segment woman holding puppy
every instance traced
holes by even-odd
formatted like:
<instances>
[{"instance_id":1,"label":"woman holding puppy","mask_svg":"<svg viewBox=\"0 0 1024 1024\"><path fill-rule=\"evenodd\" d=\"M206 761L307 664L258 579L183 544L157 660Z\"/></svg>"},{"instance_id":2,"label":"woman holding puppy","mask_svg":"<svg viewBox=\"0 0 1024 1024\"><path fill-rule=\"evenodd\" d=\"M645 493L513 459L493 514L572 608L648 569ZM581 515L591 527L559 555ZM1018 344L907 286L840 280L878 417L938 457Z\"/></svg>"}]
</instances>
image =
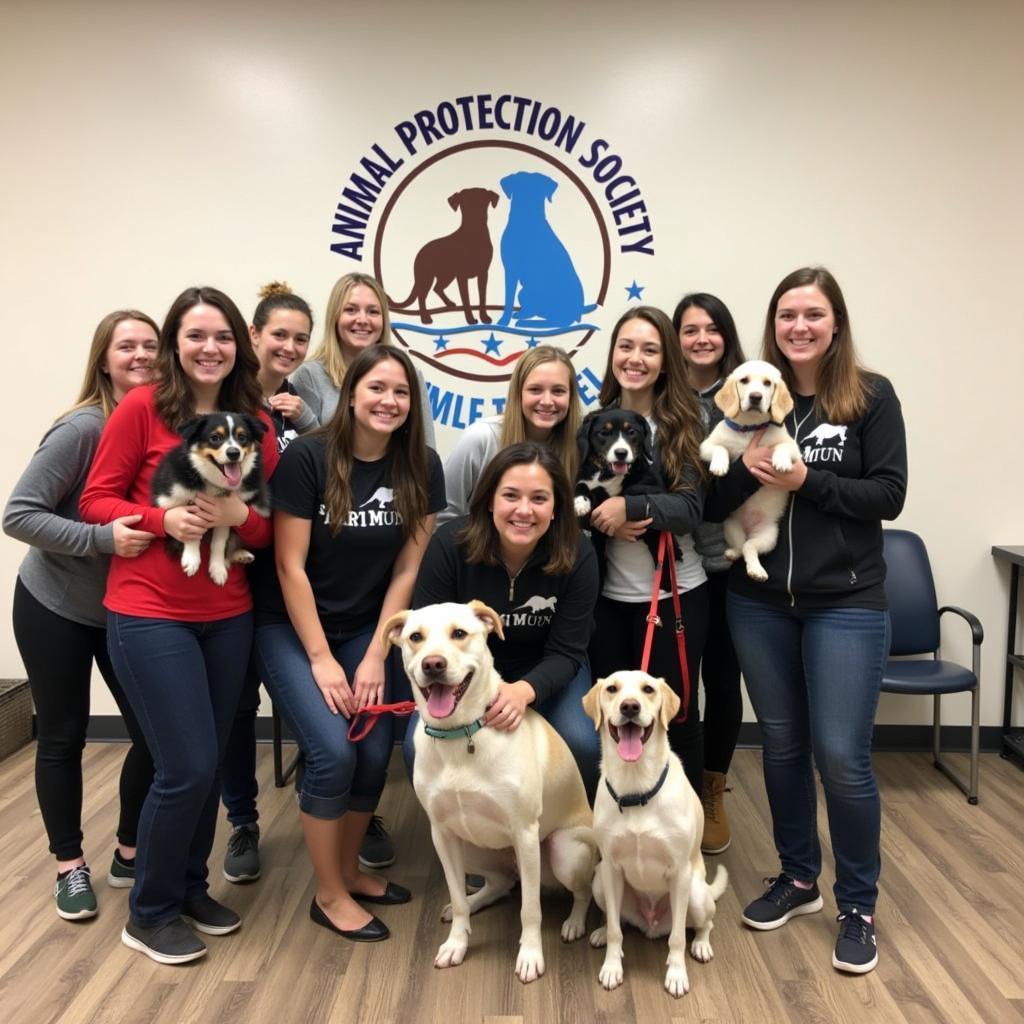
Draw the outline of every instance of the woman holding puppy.
<instances>
[{"instance_id":1,"label":"woman holding puppy","mask_svg":"<svg viewBox=\"0 0 1024 1024\"><path fill-rule=\"evenodd\" d=\"M785 424L805 455L789 473L773 470L769 448L755 448L749 472L758 483L793 493L775 549L763 557L768 582L749 581L740 564L732 571L727 605L731 630L763 738L765 780L781 870L764 894L746 907L742 920L751 927L764 930L783 926L791 917L821 910L823 903L816 881L821 869L813 764L817 765L824 789L836 869L835 895L841 924L832 962L837 969L864 974L877 964L874 916L879 870L880 803L871 763L872 728L890 639L881 520L896 518L903 506L907 480L906 442L900 404L888 380L865 370L856 358L845 300L835 278L822 267L805 267L786 276L772 295L765 322L762 357L779 368L796 402Z\"/></svg>"},{"instance_id":2,"label":"woman holding puppy","mask_svg":"<svg viewBox=\"0 0 1024 1024\"><path fill-rule=\"evenodd\" d=\"M669 530L676 538L681 554L676 566L690 680L696 681L708 626L708 590L706 576L691 536L702 520L704 501L703 471L698 452L704 429L699 406L689 384L677 333L665 312L645 305L628 310L614 327L600 398L602 406L614 405L642 414L654 433L655 460L666 489L662 493L615 496L604 501L591 513L592 528L607 534L605 580L595 610L595 629L589 656L597 678L622 668L638 666L644 643L653 585L654 562L646 545L637 542L646 530ZM683 694L683 678L673 624L675 616L672 599L663 579L657 608L663 625L655 629L648 672L666 680L675 692ZM696 685L692 686L685 722L670 725L668 741L683 763L688 780L699 794L702 790L704 755Z\"/></svg>"},{"instance_id":3,"label":"woman holding puppy","mask_svg":"<svg viewBox=\"0 0 1024 1024\"><path fill-rule=\"evenodd\" d=\"M106 588L108 646L113 666L144 733L155 764L155 777L142 809L129 918L121 941L162 964L180 964L203 956L207 949L186 922L209 934L226 934L240 927L239 916L207 895L207 862L212 843L220 794L219 769L242 685L252 641L252 603L244 569L233 565L223 587L213 582L205 564L191 577L161 543L153 543L135 558L113 557ZM260 443L263 472L269 477L277 462L277 444L262 406L257 377L258 366L244 321L233 302L219 290L204 287L187 289L173 302L161 330L157 359L157 384L134 389L118 404L104 429L80 503L83 521L106 524L124 515L141 515L140 527L160 538L197 542L213 527L232 527L247 548L265 546L271 537L271 523L235 496L212 498L199 494L191 505L166 509L153 507L149 484L164 455L182 443L177 430L194 415L227 411L259 416L268 430Z\"/></svg>"},{"instance_id":4,"label":"woman holding puppy","mask_svg":"<svg viewBox=\"0 0 1024 1024\"><path fill-rule=\"evenodd\" d=\"M468 515L443 524L430 542L416 585L414 607L443 602L465 603L476 597L492 608L503 618L505 638L489 637L496 667L505 682L483 721L487 726L501 730L516 729L531 704L566 741L576 760L591 802L598 782L599 741L581 703L592 682L587 657L597 583L596 559L590 542L581 534L573 509L573 489L560 461L547 445L526 441L500 450L486 465L472 495ZM415 722L407 730L404 752L411 775Z\"/></svg>"},{"instance_id":5,"label":"woman holding puppy","mask_svg":"<svg viewBox=\"0 0 1024 1024\"><path fill-rule=\"evenodd\" d=\"M153 776L153 766L142 733L115 674L107 652L103 589L111 554L132 559L147 548L154 535L138 527L141 515L124 515L101 527L79 521L78 500L106 420L129 391L151 380L157 347L158 327L148 316L133 309L109 313L96 327L78 402L50 427L7 501L3 522L5 533L32 546L20 567L14 593L13 620L15 638L28 676L36 714L37 742L35 777L38 803L58 872L54 892L58 916L71 921L95 916L97 905L82 847L82 755L89 719L91 675L94 660L115 699L132 741L121 768L118 840L107 881L116 888L131 885L139 814Z\"/></svg>"},{"instance_id":6,"label":"woman holding puppy","mask_svg":"<svg viewBox=\"0 0 1024 1024\"><path fill-rule=\"evenodd\" d=\"M443 523L467 513L474 488L485 466L500 449L528 440L549 445L562 465L570 481L575 481L578 458L576 435L580 423L578 390L574 368L568 355L562 350L550 345L539 345L523 354L518 360L511 376L503 415L483 418L466 428L445 462L445 476L448 505L438 518Z\"/></svg>"},{"instance_id":7,"label":"woman holding puppy","mask_svg":"<svg viewBox=\"0 0 1024 1024\"><path fill-rule=\"evenodd\" d=\"M731 843L730 826L724 803L728 771L739 734L743 712L739 664L729 630L725 607L729 562L724 555L726 545L721 524L704 521L694 533L694 544L707 576L709 605L708 630L701 662L701 676L704 687L704 768L701 794L705 818L701 848L703 853L723 853ZM678 335L690 385L697 398L703 415L705 436L724 416L714 400L726 378L745 359L732 315L726 305L714 295L692 292L679 301L673 315L673 326Z\"/></svg>"},{"instance_id":8,"label":"woman holding puppy","mask_svg":"<svg viewBox=\"0 0 1024 1024\"><path fill-rule=\"evenodd\" d=\"M395 346L371 346L357 355L347 370L334 417L327 426L293 441L285 452L273 487L275 553L279 587L260 587L257 597L256 656L260 674L302 748L305 766L299 794L302 828L318 886L309 910L312 921L353 941L377 941L389 937L387 926L361 906L408 902L409 890L359 868L359 848L383 789L393 733L391 716L384 716L361 743L348 740L349 718L360 708L383 702L390 688L390 671L380 630L389 617L409 605L419 565L438 511L446 504L440 459L425 445L420 397L411 360Z\"/></svg>"}]
</instances>

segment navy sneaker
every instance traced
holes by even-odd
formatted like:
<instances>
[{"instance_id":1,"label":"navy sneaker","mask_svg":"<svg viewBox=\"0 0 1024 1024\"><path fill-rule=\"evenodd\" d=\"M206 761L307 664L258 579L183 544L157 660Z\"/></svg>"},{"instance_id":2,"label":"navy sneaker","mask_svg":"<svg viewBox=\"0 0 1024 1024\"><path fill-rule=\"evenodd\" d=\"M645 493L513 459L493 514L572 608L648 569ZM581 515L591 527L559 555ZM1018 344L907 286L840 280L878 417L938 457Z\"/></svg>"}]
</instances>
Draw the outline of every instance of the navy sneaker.
<instances>
[{"instance_id":1,"label":"navy sneaker","mask_svg":"<svg viewBox=\"0 0 1024 1024\"><path fill-rule=\"evenodd\" d=\"M759 930L771 930L786 924L792 917L819 912L823 906L823 901L816 882L808 889L798 888L792 878L785 874L765 879L769 887L763 895L748 905L743 912L742 919L745 924Z\"/></svg>"},{"instance_id":2,"label":"navy sneaker","mask_svg":"<svg viewBox=\"0 0 1024 1024\"><path fill-rule=\"evenodd\" d=\"M873 921L867 921L855 907L848 913L838 914L839 932L832 960L833 967L846 972L858 974L867 973L874 969L878 961L875 927Z\"/></svg>"}]
</instances>

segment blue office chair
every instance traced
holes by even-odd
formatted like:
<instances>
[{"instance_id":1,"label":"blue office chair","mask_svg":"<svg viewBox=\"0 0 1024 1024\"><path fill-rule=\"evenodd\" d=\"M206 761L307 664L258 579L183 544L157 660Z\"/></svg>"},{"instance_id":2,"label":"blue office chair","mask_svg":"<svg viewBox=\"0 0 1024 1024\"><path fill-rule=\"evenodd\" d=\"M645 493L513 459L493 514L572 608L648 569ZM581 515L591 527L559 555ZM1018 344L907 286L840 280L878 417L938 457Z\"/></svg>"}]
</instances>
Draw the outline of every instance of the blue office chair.
<instances>
[{"instance_id":1,"label":"blue office chair","mask_svg":"<svg viewBox=\"0 0 1024 1024\"><path fill-rule=\"evenodd\" d=\"M933 747L934 764L964 792L970 804L978 804L980 659L983 630L981 623L972 613L955 606L938 607L933 578L925 545L917 534L904 530L888 529L883 532L885 561L887 566L886 588L892 625L891 656L885 667L881 689L885 692L934 696ZM970 779L968 784L940 757L941 695L970 691L972 702L970 742ZM971 628L973 648L971 669L940 658L940 615L950 611L963 618ZM901 656L930 654L934 660L896 660Z\"/></svg>"}]
</instances>

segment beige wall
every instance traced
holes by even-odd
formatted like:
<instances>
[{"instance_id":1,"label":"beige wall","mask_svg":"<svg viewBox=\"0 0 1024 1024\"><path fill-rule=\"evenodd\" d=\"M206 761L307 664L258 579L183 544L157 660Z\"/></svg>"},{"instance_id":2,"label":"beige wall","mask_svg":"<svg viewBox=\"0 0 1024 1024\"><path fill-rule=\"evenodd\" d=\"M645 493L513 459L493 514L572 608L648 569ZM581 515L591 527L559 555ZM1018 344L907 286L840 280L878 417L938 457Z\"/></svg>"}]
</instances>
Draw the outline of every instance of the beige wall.
<instances>
[{"instance_id":1,"label":"beige wall","mask_svg":"<svg viewBox=\"0 0 1024 1024\"><path fill-rule=\"evenodd\" d=\"M590 3L584 8L543 4L332 4L255 2L211 5L92 3L5 3L0 11L0 221L8 440L0 454L0 495L8 492L49 420L74 397L92 326L110 308L135 304L160 319L171 298L188 283L215 282L251 312L260 283L283 275L321 311L331 282L352 264L329 252L331 218L339 190L368 148L414 111L462 94L512 92L538 98L586 120L592 133L608 138L642 186L656 234L656 257L644 264L646 299L670 308L684 290L713 290L731 304L747 348L754 350L768 294L785 272L811 261L829 265L844 286L863 359L892 378L903 401L910 444L910 492L900 525L923 533L933 554L941 600L970 606L986 624L984 724L1000 720L1007 580L989 556L991 544L1023 543L1024 471L1018 445L1024 356L1019 299L1024 239L1021 40L1024 8L1014 0L956 4L914 0L898 3ZM925 721L927 706L884 698L880 721ZM0 554L6 608L22 549L3 537ZM0 674L23 671L10 631L0 631ZM948 654L968 658L964 633L953 627L945 637ZM604 345L594 341L581 361L601 372ZM97 684L94 711L111 714L114 704ZM609 306L626 305L614 274Z\"/></svg>"}]
</instances>

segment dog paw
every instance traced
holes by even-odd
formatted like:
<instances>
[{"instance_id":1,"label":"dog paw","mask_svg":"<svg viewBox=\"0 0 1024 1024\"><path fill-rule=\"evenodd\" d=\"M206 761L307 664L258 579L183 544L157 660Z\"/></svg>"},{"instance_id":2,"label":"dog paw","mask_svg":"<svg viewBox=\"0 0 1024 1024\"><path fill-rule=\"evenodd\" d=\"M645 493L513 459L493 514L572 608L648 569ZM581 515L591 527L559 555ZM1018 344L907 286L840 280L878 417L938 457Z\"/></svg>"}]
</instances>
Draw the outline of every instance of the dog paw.
<instances>
[{"instance_id":1,"label":"dog paw","mask_svg":"<svg viewBox=\"0 0 1024 1024\"><path fill-rule=\"evenodd\" d=\"M711 474L717 476L723 476L728 473L730 462L728 454L724 449L719 449L714 452L711 459L709 469Z\"/></svg>"},{"instance_id":2,"label":"dog paw","mask_svg":"<svg viewBox=\"0 0 1024 1024\"><path fill-rule=\"evenodd\" d=\"M713 950L709 939L694 938L691 944L690 949L691 955L697 960L703 963L709 962L713 957Z\"/></svg>"},{"instance_id":3,"label":"dog paw","mask_svg":"<svg viewBox=\"0 0 1024 1024\"><path fill-rule=\"evenodd\" d=\"M252 564L255 560L255 555L250 551L243 549L239 549L233 553L230 560L234 564Z\"/></svg>"},{"instance_id":4,"label":"dog paw","mask_svg":"<svg viewBox=\"0 0 1024 1024\"><path fill-rule=\"evenodd\" d=\"M578 920L571 916L563 922L561 929L561 937L564 942L572 942L578 940L586 934L585 920Z\"/></svg>"},{"instance_id":5,"label":"dog paw","mask_svg":"<svg viewBox=\"0 0 1024 1024\"><path fill-rule=\"evenodd\" d=\"M605 989L610 991L618 987L622 984L624 975L622 966L621 959L606 959L601 968L599 974L599 982Z\"/></svg>"},{"instance_id":6,"label":"dog paw","mask_svg":"<svg viewBox=\"0 0 1024 1024\"><path fill-rule=\"evenodd\" d=\"M183 570L187 576L194 576L199 570L201 563L201 559L198 553L193 555L186 551L182 556L181 565Z\"/></svg>"},{"instance_id":7,"label":"dog paw","mask_svg":"<svg viewBox=\"0 0 1024 1024\"><path fill-rule=\"evenodd\" d=\"M520 947L516 965L515 972L520 981L525 984L537 980L544 972L545 966L543 954L539 949Z\"/></svg>"},{"instance_id":8,"label":"dog paw","mask_svg":"<svg viewBox=\"0 0 1024 1024\"><path fill-rule=\"evenodd\" d=\"M754 566L747 565L747 573L748 577L757 582L765 582L768 578L768 574L760 565Z\"/></svg>"},{"instance_id":9,"label":"dog paw","mask_svg":"<svg viewBox=\"0 0 1024 1024\"><path fill-rule=\"evenodd\" d=\"M589 938L590 945L595 948L603 948L607 943L607 937L606 926L600 926L592 931Z\"/></svg>"},{"instance_id":10,"label":"dog paw","mask_svg":"<svg viewBox=\"0 0 1024 1024\"><path fill-rule=\"evenodd\" d=\"M219 586L223 586L227 581L229 573L228 567L222 563L211 563L209 567L209 574L213 582Z\"/></svg>"},{"instance_id":11,"label":"dog paw","mask_svg":"<svg viewBox=\"0 0 1024 1024\"><path fill-rule=\"evenodd\" d=\"M772 465L775 470L779 472L788 472L792 470L793 466L792 458L788 452L783 452L777 451L773 454L772 461Z\"/></svg>"},{"instance_id":12,"label":"dog paw","mask_svg":"<svg viewBox=\"0 0 1024 1024\"><path fill-rule=\"evenodd\" d=\"M667 992L675 998L679 998L685 995L689 990L689 984L687 972L685 966L670 966L666 973L664 986Z\"/></svg>"},{"instance_id":13,"label":"dog paw","mask_svg":"<svg viewBox=\"0 0 1024 1024\"><path fill-rule=\"evenodd\" d=\"M467 949L468 944L464 941L449 939L441 945L435 957L434 966L440 969L457 966L463 962Z\"/></svg>"},{"instance_id":14,"label":"dog paw","mask_svg":"<svg viewBox=\"0 0 1024 1024\"><path fill-rule=\"evenodd\" d=\"M574 510L577 517L583 517L589 514L591 510L591 504L589 498L582 496L577 496L574 500Z\"/></svg>"},{"instance_id":15,"label":"dog paw","mask_svg":"<svg viewBox=\"0 0 1024 1024\"><path fill-rule=\"evenodd\" d=\"M730 561L736 561L741 557L741 553L738 549L732 548L727 548L724 552L724 557Z\"/></svg>"}]
</instances>

